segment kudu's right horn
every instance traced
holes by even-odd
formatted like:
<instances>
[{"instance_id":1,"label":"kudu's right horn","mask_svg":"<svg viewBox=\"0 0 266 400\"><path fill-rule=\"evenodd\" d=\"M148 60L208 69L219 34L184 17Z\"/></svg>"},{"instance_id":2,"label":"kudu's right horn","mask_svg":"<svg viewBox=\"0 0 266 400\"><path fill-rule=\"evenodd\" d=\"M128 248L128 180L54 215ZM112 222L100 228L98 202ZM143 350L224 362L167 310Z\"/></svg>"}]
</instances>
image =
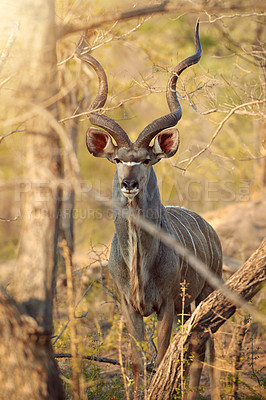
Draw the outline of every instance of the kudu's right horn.
<instances>
[{"instance_id":1,"label":"kudu's right horn","mask_svg":"<svg viewBox=\"0 0 266 400\"><path fill-rule=\"evenodd\" d=\"M171 112L155 120L145 127L143 131L140 133L138 138L135 143L138 147L142 147L146 148L154 137L160 132L165 129L175 126L182 117L182 109L177 97L176 92L176 85L178 78L185 69L199 61L202 54L202 50L200 41L199 36L199 18L196 23L194 35L195 50L195 54L185 59L178 64L172 71L168 81L166 92L166 97L169 108Z\"/></svg>"}]
</instances>

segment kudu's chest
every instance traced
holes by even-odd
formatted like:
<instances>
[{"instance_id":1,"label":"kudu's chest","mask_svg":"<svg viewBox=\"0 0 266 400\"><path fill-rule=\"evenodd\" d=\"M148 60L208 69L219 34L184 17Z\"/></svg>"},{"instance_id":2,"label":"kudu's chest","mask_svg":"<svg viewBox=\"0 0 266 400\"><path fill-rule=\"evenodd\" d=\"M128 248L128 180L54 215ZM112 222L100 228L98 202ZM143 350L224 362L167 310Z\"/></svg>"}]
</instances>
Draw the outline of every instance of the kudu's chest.
<instances>
[{"instance_id":1,"label":"kudu's chest","mask_svg":"<svg viewBox=\"0 0 266 400\"><path fill-rule=\"evenodd\" d=\"M179 282L178 263L178 256L172 251L167 251L157 238L152 237L146 232L136 229L135 224L129 221L127 233L122 237L116 232L113 239L111 252L109 262L109 268L120 294L126 298L127 302L132 304L135 310L145 317L155 312L159 312L164 298L173 286L168 284L176 281L176 288ZM174 294L168 293L172 296Z\"/></svg>"}]
</instances>

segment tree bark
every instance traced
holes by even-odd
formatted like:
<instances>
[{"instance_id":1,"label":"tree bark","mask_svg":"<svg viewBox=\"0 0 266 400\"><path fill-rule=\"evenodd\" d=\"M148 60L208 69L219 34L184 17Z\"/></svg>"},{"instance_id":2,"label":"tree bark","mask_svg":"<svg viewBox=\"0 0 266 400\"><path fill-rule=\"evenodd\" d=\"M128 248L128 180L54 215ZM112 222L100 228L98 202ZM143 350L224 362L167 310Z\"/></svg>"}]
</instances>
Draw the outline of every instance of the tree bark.
<instances>
[{"instance_id":1,"label":"tree bark","mask_svg":"<svg viewBox=\"0 0 266 400\"><path fill-rule=\"evenodd\" d=\"M52 331L52 305L56 259L56 252L60 193L58 189L57 182L61 175L61 166L60 143L57 135L52 129L45 113L41 114L43 109L48 110L55 119L58 115L58 106L51 99L57 92L56 48L55 33L55 7L54 0L29 0L23 3L24 17L22 21L21 34L23 38L23 49L27 57L27 67L23 73L21 90L23 90L25 104L25 108L33 114L26 124L27 131L25 142L26 160L25 178L29 181L24 192L21 233L16 284L14 290L14 296L18 302L23 303L31 316L47 331ZM46 106L50 101L52 105Z\"/></svg>"},{"instance_id":2,"label":"tree bark","mask_svg":"<svg viewBox=\"0 0 266 400\"><path fill-rule=\"evenodd\" d=\"M22 110L27 115L25 140L22 147L26 154L25 163L25 178L29 180L24 191L21 237L17 269L11 291L15 301L0 290L0 383L1 399L42 400L56 400L65 398L54 358L50 338L53 326L52 313L55 276L56 256L60 194L58 187L58 181L61 176L61 164L60 143L57 135L50 126L50 119L46 116L51 114L51 118L57 118L59 112L53 96L58 92L57 83L55 26L55 0L26 0L21 3L22 18L20 28L20 43L23 55L19 68L21 86L17 92L18 102Z\"/></svg>"},{"instance_id":3,"label":"tree bark","mask_svg":"<svg viewBox=\"0 0 266 400\"><path fill-rule=\"evenodd\" d=\"M14 399L25 400L63 400L64 396L60 380L56 363L53 357L53 352L50 340L49 333L44 331L38 324L35 319L29 316L25 308L17 303L2 290L0 290L0 374L1 400L8 400Z\"/></svg>"},{"instance_id":4,"label":"tree bark","mask_svg":"<svg viewBox=\"0 0 266 400\"><path fill-rule=\"evenodd\" d=\"M59 242L65 239L72 258L74 250L74 217L75 195L75 190L64 187L62 193L62 197L60 217L59 236ZM77 100L78 96L78 89L74 89L69 93L61 100L61 104L64 110L64 117L68 115L73 115L78 108L78 104ZM74 120L68 121L68 125L66 128L66 134L73 146L73 150L76 155L77 149L78 121L77 119L72 119ZM72 170L66 157L65 158L63 163L64 165L64 179L70 182L73 177L72 174ZM60 82L60 86L65 86L64 76Z\"/></svg>"},{"instance_id":5,"label":"tree bark","mask_svg":"<svg viewBox=\"0 0 266 400\"><path fill-rule=\"evenodd\" d=\"M215 333L234 313L237 307L223 296L220 290L216 290L198 306L190 319L185 325L185 337L178 333L174 338L167 351L164 358L152 380L147 396L148 400L171 399L177 387L179 387L182 379L180 362L182 346L183 347L184 367L184 375L187 377L192 360L191 348L193 344L197 343L196 353L200 354L203 347L211 334ZM257 250L241 268L227 281L226 286L239 295L249 301L258 291L261 284L266 278L266 241L265 239Z\"/></svg>"}]
</instances>

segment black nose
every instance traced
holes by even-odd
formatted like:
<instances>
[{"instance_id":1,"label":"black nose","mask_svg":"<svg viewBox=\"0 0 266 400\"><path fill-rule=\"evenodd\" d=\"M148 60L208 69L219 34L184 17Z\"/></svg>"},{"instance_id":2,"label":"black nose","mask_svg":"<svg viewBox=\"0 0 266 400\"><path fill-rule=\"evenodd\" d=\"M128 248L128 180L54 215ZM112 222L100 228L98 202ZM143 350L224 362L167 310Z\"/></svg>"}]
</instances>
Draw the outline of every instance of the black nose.
<instances>
[{"instance_id":1,"label":"black nose","mask_svg":"<svg viewBox=\"0 0 266 400\"><path fill-rule=\"evenodd\" d=\"M129 191L133 190L138 189L138 182L136 180L132 180L124 179L123 180L121 184L121 188L126 190Z\"/></svg>"}]
</instances>

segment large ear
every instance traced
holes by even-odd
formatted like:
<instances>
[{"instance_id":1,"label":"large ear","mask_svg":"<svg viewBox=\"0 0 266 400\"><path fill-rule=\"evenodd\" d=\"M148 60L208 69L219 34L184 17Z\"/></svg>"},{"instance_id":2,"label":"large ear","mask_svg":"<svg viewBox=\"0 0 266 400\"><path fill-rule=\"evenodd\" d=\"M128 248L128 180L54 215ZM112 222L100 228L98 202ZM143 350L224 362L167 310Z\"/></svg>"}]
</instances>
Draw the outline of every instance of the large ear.
<instances>
[{"instance_id":1,"label":"large ear","mask_svg":"<svg viewBox=\"0 0 266 400\"><path fill-rule=\"evenodd\" d=\"M166 129L156 136L152 150L158 162L161 158L168 158L173 156L176 152L179 146L179 134L177 129Z\"/></svg>"},{"instance_id":2,"label":"large ear","mask_svg":"<svg viewBox=\"0 0 266 400\"><path fill-rule=\"evenodd\" d=\"M114 155L116 148L112 142L112 141L109 135L101 130L93 127L92 127L88 129L86 137L86 144L89 151L91 153L96 157L99 157L108 158L111 162Z\"/></svg>"}]
</instances>

